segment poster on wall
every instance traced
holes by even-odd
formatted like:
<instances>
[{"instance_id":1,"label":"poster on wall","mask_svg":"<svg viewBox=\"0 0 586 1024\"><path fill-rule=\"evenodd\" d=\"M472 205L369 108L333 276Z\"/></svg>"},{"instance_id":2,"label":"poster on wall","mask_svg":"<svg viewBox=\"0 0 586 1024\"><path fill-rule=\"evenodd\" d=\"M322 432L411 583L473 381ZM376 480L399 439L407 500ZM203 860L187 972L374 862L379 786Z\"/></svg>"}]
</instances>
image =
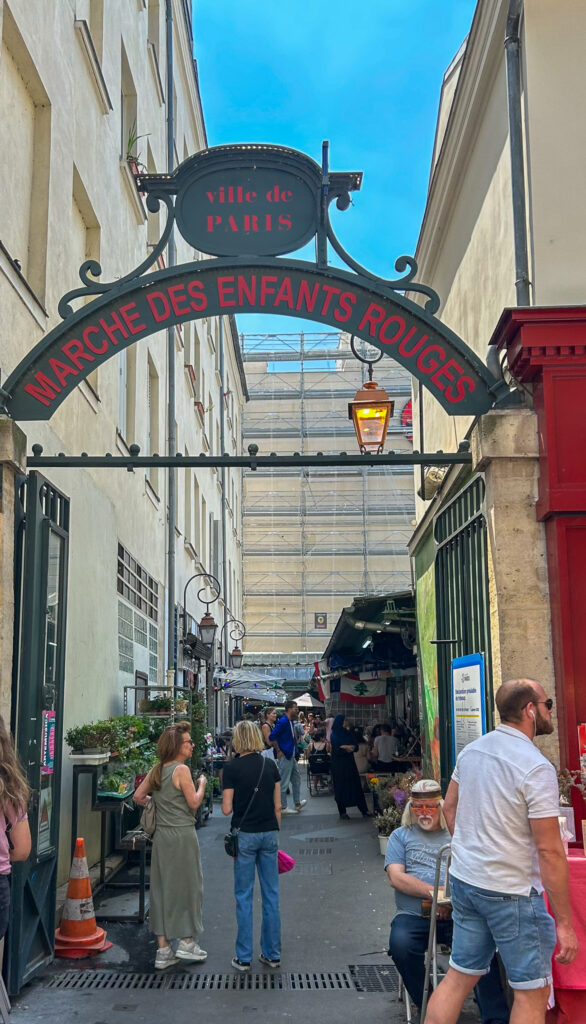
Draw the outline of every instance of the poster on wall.
<instances>
[{"instance_id":1,"label":"poster on wall","mask_svg":"<svg viewBox=\"0 0 586 1024\"><path fill-rule=\"evenodd\" d=\"M453 659L452 664L452 684L451 691L453 754L454 763L462 749L469 743L486 733L484 656L480 652L465 656Z\"/></svg>"},{"instance_id":2,"label":"poster on wall","mask_svg":"<svg viewBox=\"0 0 586 1024\"><path fill-rule=\"evenodd\" d=\"M38 830L37 853L48 852L52 848L51 837L52 797L51 783L47 782L46 786L40 790Z\"/></svg>"},{"instance_id":3,"label":"poster on wall","mask_svg":"<svg viewBox=\"0 0 586 1024\"><path fill-rule=\"evenodd\" d=\"M42 712L42 735L41 758L41 775L48 775L53 774L54 770L55 737L56 717L55 711L51 710L46 710Z\"/></svg>"}]
</instances>

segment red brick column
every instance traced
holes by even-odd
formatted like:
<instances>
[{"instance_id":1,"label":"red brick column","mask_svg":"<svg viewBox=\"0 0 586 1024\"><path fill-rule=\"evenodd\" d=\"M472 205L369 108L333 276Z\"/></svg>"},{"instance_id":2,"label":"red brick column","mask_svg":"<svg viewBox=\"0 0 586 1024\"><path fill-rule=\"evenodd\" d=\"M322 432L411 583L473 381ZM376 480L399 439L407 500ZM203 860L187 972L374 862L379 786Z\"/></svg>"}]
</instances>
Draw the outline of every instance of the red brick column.
<instances>
[{"instance_id":1,"label":"red brick column","mask_svg":"<svg viewBox=\"0 0 586 1024\"><path fill-rule=\"evenodd\" d=\"M573 769L578 767L577 723L586 722L586 307L514 308L503 313L491 342L507 352L509 367L517 380L532 387L534 408L538 417L540 453L540 478L536 515L545 524L547 549L556 699L559 724L561 764ZM547 689L554 681L540 680ZM585 808L579 807L581 817Z\"/></svg>"}]
</instances>

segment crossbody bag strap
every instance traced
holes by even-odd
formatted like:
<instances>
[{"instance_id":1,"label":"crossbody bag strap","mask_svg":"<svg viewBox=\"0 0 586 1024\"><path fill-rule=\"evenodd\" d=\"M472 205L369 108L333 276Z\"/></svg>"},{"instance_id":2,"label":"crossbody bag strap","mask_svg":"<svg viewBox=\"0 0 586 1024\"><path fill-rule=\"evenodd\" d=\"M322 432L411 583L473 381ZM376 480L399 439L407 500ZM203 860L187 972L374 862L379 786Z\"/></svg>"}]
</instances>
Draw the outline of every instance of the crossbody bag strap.
<instances>
[{"instance_id":1,"label":"crossbody bag strap","mask_svg":"<svg viewBox=\"0 0 586 1024\"><path fill-rule=\"evenodd\" d=\"M240 821L240 824L238 828L233 830L235 832L239 832L249 811L253 801L258 791L264 769L265 763L265 759L261 757L261 770L257 782L247 806L243 815Z\"/></svg>"}]
</instances>

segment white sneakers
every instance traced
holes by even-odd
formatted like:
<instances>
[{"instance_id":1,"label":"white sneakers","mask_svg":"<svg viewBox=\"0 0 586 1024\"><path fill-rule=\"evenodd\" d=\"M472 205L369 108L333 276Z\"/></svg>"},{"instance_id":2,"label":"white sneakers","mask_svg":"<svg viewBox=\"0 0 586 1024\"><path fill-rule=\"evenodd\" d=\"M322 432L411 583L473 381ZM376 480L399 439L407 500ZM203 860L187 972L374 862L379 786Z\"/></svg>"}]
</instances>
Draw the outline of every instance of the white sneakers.
<instances>
[{"instance_id":1,"label":"white sneakers","mask_svg":"<svg viewBox=\"0 0 586 1024\"><path fill-rule=\"evenodd\" d=\"M176 951L176 956L183 960L194 962L202 962L206 960L208 953L201 949L195 940L183 940L179 941Z\"/></svg>"},{"instance_id":2,"label":"white sneakers","mask_svg":"<svg viewBox=\"0 0 586 1024\"><path fill-rule=\"evenodd\" d=\"M306 804L308 802L304 799L295 804L294 808L286 807L282 809L282 814L285 815L296 814L300 812Z\"/></svg>"},{"instance_id":3,"label":"white sneakers","mask_svg":"<svg viewBox=\"0 0 586 1024\"><path fill-rule=\"evenodd\" d=\"M156 970L162 970L177 963L181 960L193 962L202 962L206 960L208 953L201 949L195 940L184 940L179 941L176 952L174 952L171 946L160 948L157 951L154 966Z\"/></svg>"},{"instance_id":4,"label":"white sneakers","mask_svg":"<svg viewBox=\"0 0 586 1024\"><path fill-rule=\"evenodd\" d=\"M157 951L154 966L156 970L161 970L166 968L179 962L171 946L157 949Z\"/></svg>"}]
</instances>

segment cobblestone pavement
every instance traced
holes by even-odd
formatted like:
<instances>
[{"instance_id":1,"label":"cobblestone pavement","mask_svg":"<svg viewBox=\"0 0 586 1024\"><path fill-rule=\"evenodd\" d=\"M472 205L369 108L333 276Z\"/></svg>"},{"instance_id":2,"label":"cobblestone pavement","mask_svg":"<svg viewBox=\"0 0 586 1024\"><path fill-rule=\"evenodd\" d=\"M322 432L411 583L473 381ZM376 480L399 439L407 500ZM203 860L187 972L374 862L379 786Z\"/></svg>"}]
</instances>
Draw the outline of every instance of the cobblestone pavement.
<instances>
[{"instance_id":1,"label":"cobblestone pavement","mask_svg":"<svg viewBox=\"0 0 586 1024\"><path fill-rule=\"evenodd\" d=\"M209 954L205 965L178 965L163 972L153 972L155 944L146 924L120 923L106 925L113 948L98 958L75 961L60 960L22 991L13 1004L13 1024L24 1022L106 1024L149 1024L192 1013L209 1024L255 1014L270 1024L299 1017L315 1019L325 1024L364 1017L371 1024L398 1024L406 1021L403 1005L397 999L396 973L385 951L394 906L372 820L363 820L356 809L350 809L351 821L340 822L332 796L320 795L310 799L307 793L307 807L297 816L284 817L280 846L298 860L293 871L281 877L283 947L281 971L273 972L253 962L251 975L238 975L229 964L234 951L235 924L231 862L224 852L222 839L227 825L217 804L207 826L199 831L205 883L204 932L200 941ZM114 896L111 907L135 909L136 896ZM255 909L255 949L259 950L260 900L258 894ZM474 1008L460 1016L462 1024L473 1024L478 1018Z\"/></svg>"}]
</instances>

